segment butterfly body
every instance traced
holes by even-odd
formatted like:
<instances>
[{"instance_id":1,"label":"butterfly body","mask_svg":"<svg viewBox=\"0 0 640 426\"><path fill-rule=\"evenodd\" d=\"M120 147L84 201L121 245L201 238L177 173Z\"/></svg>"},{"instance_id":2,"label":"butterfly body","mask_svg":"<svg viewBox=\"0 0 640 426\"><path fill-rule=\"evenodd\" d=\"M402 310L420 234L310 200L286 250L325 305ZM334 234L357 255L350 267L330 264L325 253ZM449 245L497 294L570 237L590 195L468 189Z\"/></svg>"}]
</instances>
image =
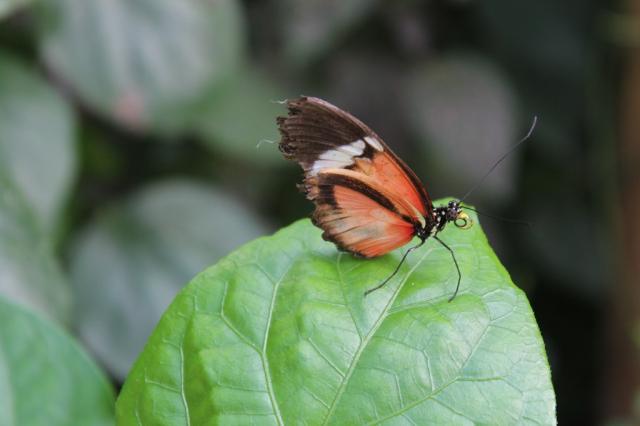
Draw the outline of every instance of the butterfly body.
<instances>
[{"instance_id":1,"label":"butterfly body","mask_svg":"<svg viewBox=\"0 0 640 426\"><path fill-rule=\"evenodd\" d=\"M316 207L312 217L313 223L324 231L323 238L334 243L341 249L361 257L370 258L380 256L406 244L416 236L423 242L443 230L447 223L452 222L461 228L470 225L469 217L461 210L459 201L451 201L446 206L434 207L424 186L415 174L383 141L375 132L350 114L321 99L310 97L304 97L287 101L288 116L277 118L282 138L279 147L285 157L298 162L305 172L305 178L301 188Z\"/></svg>"}]
</instances>

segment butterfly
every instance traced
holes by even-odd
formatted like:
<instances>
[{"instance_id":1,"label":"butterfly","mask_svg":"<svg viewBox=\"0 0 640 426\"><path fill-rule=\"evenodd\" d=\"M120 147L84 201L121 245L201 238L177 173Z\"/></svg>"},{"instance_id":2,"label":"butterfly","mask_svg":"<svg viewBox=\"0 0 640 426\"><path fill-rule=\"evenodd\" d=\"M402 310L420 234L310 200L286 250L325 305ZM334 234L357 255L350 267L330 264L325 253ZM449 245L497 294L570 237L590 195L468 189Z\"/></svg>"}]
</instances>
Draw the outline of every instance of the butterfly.
<instances>
[{"instance_id":1,"label":"butterfly","mask_svg":"<svg viewBox=\"0 0 640 426\"><path fill-rule=\"evenodd\" d=\"M410 251L419 247L429 238L434 238L450 252L458 273L458 282L452 300L458 292L461 278L460 270L452 249L437 236L451 221L459 228L469 228L472 224L470 217L462 210L461 201L454 200L443 206L434 207L426 189L414 172L394 153L374 131L352 115L321 99L311 96L285 101L289 116L277 118L277 122L281 136L279 148L286 158L297 162L304 169L305 178L300 187L315 206L311 221L323 231L322 238L332 242L340 249L363 258L379 257L407 244L417 236L421 242L407 251L393 274L376 287L367 290L366 295L386 284L396 273Z\"/></svg>"}]
</instances>

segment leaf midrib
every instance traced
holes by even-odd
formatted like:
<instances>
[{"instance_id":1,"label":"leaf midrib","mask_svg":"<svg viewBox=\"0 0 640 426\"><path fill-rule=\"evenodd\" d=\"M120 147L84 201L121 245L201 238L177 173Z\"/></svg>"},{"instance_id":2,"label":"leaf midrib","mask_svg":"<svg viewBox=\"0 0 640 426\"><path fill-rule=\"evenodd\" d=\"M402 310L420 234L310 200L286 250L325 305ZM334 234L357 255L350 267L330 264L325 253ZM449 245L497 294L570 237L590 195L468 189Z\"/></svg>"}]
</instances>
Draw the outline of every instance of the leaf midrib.
<instances>
[{"instance_id":1,"label":"leaf midrib","mask_svg":"<svg viewBox=\"0 0 640 426\"><path fill-rule=\"evenodd\" d=\"M323 426L327 425L334 414L335 410L345 391L351 377L365 348L367 347L371 339L387 317L387 313L394 302L406 282L409 278L422 263L434 248L430 248L409 271L401 283L397 286L392 295L376 320L369 332L364 337L361 342L337 391L336 396L332 402L324 421ZM339 263L336 265L339 267Z\"/></svg>"}]
</instances>

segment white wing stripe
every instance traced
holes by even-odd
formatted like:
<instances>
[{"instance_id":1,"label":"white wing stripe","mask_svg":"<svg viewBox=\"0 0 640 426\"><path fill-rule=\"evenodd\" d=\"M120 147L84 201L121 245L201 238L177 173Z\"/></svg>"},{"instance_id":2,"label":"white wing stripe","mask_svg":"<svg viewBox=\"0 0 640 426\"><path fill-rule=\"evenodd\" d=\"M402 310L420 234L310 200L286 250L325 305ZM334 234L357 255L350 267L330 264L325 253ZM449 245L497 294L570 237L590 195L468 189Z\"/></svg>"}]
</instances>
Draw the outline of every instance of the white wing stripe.
<instances>
[{"instance_id":1,"label":"white wing stripe","mask_svg":"<svg viewBox=\"0 0 640 426\"><path fill-rule=\"evenodd\" d=\"M365 136L364 139L368 144L374 148L379 151L383 151L384 150L383 147L380 142L376 139L370 136Z\"/></svg>"},{"instance_id":2,"label":"white wing stripe","mask_svg":"<svg viewBox=\"0 0 640 426\"><path fill-rule=\"evenodd\" d=\"M327 151L321 154L313 164L309 173L312 176L316 175L322 170L328 168L344 168L354 164L354 157L357 157L363 154L365 147L365 142L359 139L350 144L341 146Z\"/></svg>"},{"instance_id":3,"label":"white wing stripe","mask_svg":"<svg viewBox=\"0 0 640 426\"><path fill-rule=\"evenodd\" d=\"M365 142L360 139L359 139L354 142L348 145L346 145L338 147L338 149L342 151L350 154L353 156L360 156L364 152L365 146Z\"/></svg>"}]
</instances>

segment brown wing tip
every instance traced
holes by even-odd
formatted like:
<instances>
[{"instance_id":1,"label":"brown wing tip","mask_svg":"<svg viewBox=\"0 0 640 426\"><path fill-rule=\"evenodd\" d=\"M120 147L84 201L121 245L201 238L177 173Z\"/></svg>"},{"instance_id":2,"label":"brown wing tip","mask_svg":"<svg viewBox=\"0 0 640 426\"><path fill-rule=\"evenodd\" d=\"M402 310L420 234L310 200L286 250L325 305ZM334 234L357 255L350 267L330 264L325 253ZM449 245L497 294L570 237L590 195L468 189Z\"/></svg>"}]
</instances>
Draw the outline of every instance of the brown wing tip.
<instances>
[{"instance_id":1,"label":"brown wing tip","mask_svg":"<svg viewBox=\"0 0 640 426\"><path fill-rule=\"evenodd\" d=\"M288 115L291 116L297 114L301 112L301 107L311 99L316 99L314 98L310 98L306 96L302 96L294 99L288 99L284 101L284 103L288 110ZM284 120L288 117L278 117L278 119L282 118Z\"/></svg>"},{"instance_id":2,"label":"brown wing tip","mask_svg":"<svg viewBox=\"0 0 640 426\"><path fill-rule=\"evenodd\" d=\"M284 102L288 110L288 115L291 116L297 115L301 113L305 106L318 107L323 107L327 109L334 110L338 108L328 102L316 97L306 96L301 96L294 99L288 99Z\"/></svg>"},{"instance_id":3,"label":"brown wing tip","mask_svg":"<svg viewBox=\"0 0 640 426\"><path fill-rule=\"evenodd\" d=\"M307 103L311 100L314 100L318 98L310 98L306 96L302 96L298 98L284 101L288 111L288 116L280 116L275 119L278 126L281 137L278 147L286 159L295 160L295 158L297 143L293 137L292 138L289 132L289 124L291 119L301 114L305 103Z\"/></svg>"},{"instance_id":4,"label":"brown wing tip","mask_svg":"<svg viewBox=\"0 0 640 426\"><path fill-rule=\"evenodd\" d=\"M304 95L294 99L287 99L286 104L289 109L294 108L301 106L306 103L312 103L315 101L319 100L319 98L305 96Z\"/></svg>"},{"instance_id":5,"label":"brown wing tip","mask_svg":"<svg viewBox=\"0 0 640 426\"><path fill-rule=\"evenodd\" d=\"M276 119L281 137L278 146L286 159L297 161L306 172L310 166L317 158L322 149L326 149L326 144L318 143L317 138L332 135L335 140L329 142L338 144L343 138L342 143L351 142L371 132L367 130L365 126L352 116L327 102L319 98L303 96L298 98L284 101L289 113L285 116L281 116ZM321 127L318 122L326 123Z\"/></svg>"},{"instance_id":6,"label":"brown wing tip","mask_svg":"<svg viewBox=\"0 0 640 426\"><path fill-rule=\"evenodd\" d=\"M279 150L282 152L286 159L294 159L295 153L295 145L292 139L289 135L287 121L289 117L280 116L276 118L276 122L278 126L281 135L281 139L278 145ZM289 115L291 115L291 109L289 109Z\"/></svg>"}]
</instances>

